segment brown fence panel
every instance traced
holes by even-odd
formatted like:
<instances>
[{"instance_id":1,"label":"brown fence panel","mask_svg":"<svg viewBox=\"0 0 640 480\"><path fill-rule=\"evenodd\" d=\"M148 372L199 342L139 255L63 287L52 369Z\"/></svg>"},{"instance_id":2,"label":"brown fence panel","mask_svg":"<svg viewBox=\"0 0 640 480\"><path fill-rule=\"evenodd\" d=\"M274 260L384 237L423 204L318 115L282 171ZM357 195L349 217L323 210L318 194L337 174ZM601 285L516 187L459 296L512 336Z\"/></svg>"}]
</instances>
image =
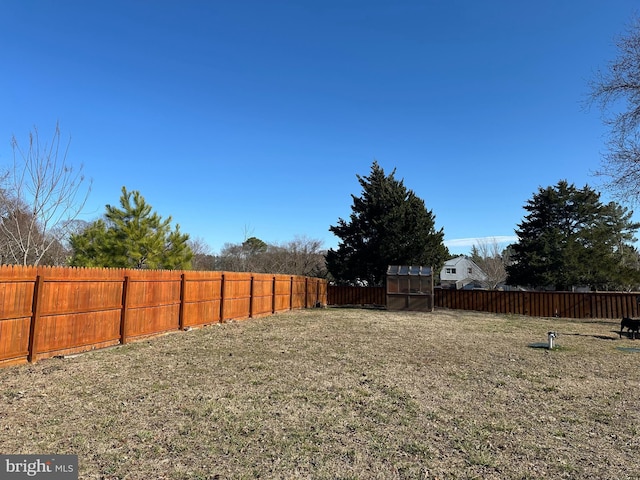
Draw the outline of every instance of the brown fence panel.
<instances>
[{"instance_id":1,"label":"brown fence panel","mask_svg":"<svg viewBox=\"0 0 640 480\"><path fill-rule=\"evenodd\" d=\"M304 307L313 307L316 305L317 291L317 286L316 282L308 278L305 278L305 293L306 291Z\"/></svg>"},{"instance_id":2,"label":"brown fence panel","mask_svg":"<svg viewBox=\"0 0 640 480\"><path fill-rule=\"evenodd\" d=\"M129 281L129 289L127 293L128 310L125 335L129 339L154 335L178 329L181 298L181 272L174 271L126 270Z\"/></svg>"},{"instance_id":3,"label":"brown fence panel","mask_svg":"<svg viewBox=\"0 0 640 480\"><path fill-rule=\"evenodd\" d=\"M632 317L633 313L629 307L630 302L629 301L629 297L625 295L621 295L620 298L620 311L623 317Z\"/></svg>"},{"instance_id":4,"label":"brown fence panel","mask_svg":"<svg viewBox=\"0 0 640 480\"><path fill-rule=\"evenodd\" d=\"M32 360L63 354L75 353L120 343L120 328L123 270L111 269L79 269L56 267L38 267L38 273L41 279L38 301L38 315L37 328L33 328L32 349L31 354Z\"/></svg>"},{"instance_id":5,"label":"brown fence panel","mask_svg":"<svg viewBox=\"0 0 640 480\"><path fill-rule=\"evenodd\" d=\"M550 295L549 309L553 312L552 316L556 317L560 317L562 311L563 313L568 316L564 318L574 318L575 312L578 304L576 297L567 297L566 292L555 292Z\"/></svg>"},{"instance_id":6,"label":"brown fence panel","mask_svg":"<svg viewBox=\"0 0 640 480\"><path fill-rule=\"evenodd\" d=\"M447 308L451 308L448 301L450 297L445 297L444 293L443 295L443 290L438 288L439 289L434 289L434 306L442 307Z\"/></svg>"},{"instance_id":7,"label":"brown fence panel","mask_svg":"<svg viewBox=\"0 0 640 480\"><path fill-rule=\"evenodd\" d=\"M542 295L543 303L542 316L549 317L554 317L559 316L558 303L558 298L562 295L554 292L545 292L545 295Z\"/></svg>"},{"instance_id":8,"label":"brown fence panel","mask_svg":"<svg viewBox=\"0 0 640 480\"><path fill-rule=\"evenodd\" d=\"M307 306L310 307L323 305L327 305L327 281L317 278L309 278L308 276L307 281Z\"/></svg>"},{"instance_id":9,"label":"brown fence panel","mask_svg":"<svg viewBox=\"0 0 640 480\"><path fill-rule=\"evenodd\" d=\"M291 302L292 284L293 281L291 276L287 275L274 275L274 304L273 309L274 313L289 310L292 308Z\"/></svg>"},{"instance_id":10,"label":"brown fence panel","mask_svg":"<svg viewBox=\"0 0 640 480\"><path fill-rule=\"evenodd\" d=\"M222 321L237 319L244 319L249 318L251 305L251 273L241 272L224 272L223 315Z\"/></svg>"},{"instance_id":11,"label":"brown fence panel","mask_svg":"<svg viewBox=\"0 0 640 480\"><path fill-rule=\"evenodd\" d=\"M589 295L585 293L578 295L577 300L578 300L577 304L574 308L574 318L594 318L592 313L590 307Z\"/></svg>"},{"instance_id":12,"label":"brown fence panel","mask_svg":"<svg viewBox=\"0 0 640 480\"><path fill-rule=\"evenodd\" d=\"M604 296L603 299L604 310L603 312L607 317L612 316L615 309L613 300L611 296Z\"/></svg>"},{"instance_id":13,"label":"brown fence panel","mask_svg":"<svg viewBox=\"0 0 640 480\"><path fill-rule=\"evenodd\" d=\"M603 318L601 315L601 297L597 296L590 296L590 310L592 313L594 318Z\"/></svg>"},{"instance_id":14,"label":"brown fence panel","mask_svg":"<svg viewBox=\"0 0 640 480\"><path fill-rule=\"evenodd\" d=\"M564 315L564 318L576 318L575 316L579 310L579 300L575 297L570 297L566 295L569 292L556 292L551 295L551 307L554 317L559 317Z\"/></svg>"},{"instance_id":15,"label":"brown fence panel","mask_svg":"<svg viewBox=\"0 0 640 480\"><path fill-rule=\"evenodd\" d=\"M317 293L318 297L318 301L323 305L327 305L328 301L327 297L328 295L328 285L326 281L327 280L324 280L318 279L318 291Z\"/></svg>"},{"instance_id":16,"label":"brown fence panel","mask_svg":"<svg viewBox=\"0 0 640 480\"><path fill-rule=\"evenodd\" d=\"M537 293L539 292L527 292L525 293L527 300L527 305L526 314L530 316L539 316L540 314L539 301L540 297Z\"/></svg>"},{"instance_id":17,"label":"brown fence panel","mask_svg":"<svg viewBox=\"0 0 640 480\"><path fill-rule=\"evenodd\" d=\"M10 266L0 266L0 365L8 365L26 362L29 352L30 326L31 322L35 283L37 274L35 267Z\"/></svg>"},{"instance_id":18,"label":"brown fence panel","mask_svg":"<svg viewBox=\"0 0 640 480\"><path fill-rule=\"evenodd\" d=\"M495 305L493 296L491 291L477 291L477 293L480 293L483 298L484 311L487 311L492 313L496 313L494 307Z\"/></svg>"},{"instance_id":19,"label":"brown fence panel","mask_svg":"<svg viewBox=\"0 0 640 480\"><path fill-rule=\"evenodd\" d=\"M540 309L539 307L540 303L539 301L540 297L537 292L526 292L527 302L527 314L531 316L536 316L540 315Z\"/></svg>"},{"instance_id":20,"label":"brown fence panel","mask_svg":"<svg viewBox=\"0 0 640 480\"><path fill-rule=\"evenodd\" d=\"M327 304L332 305L386 305L386 291L385 287L363 287L343 286L327 285Z\"/></svg>"},{"instance_id":21,"label":"brown fence panel","mask_svg":"<svg viewBox=\"0 0 640 480\"><path fill-rule=\"evenodd\" d=\"M640 294L636 293L610 292L517 292L435 289L435 306L442 308L457 309L516 314L545 317L582 318L609 318L636 317L640 316Z\"/></svg>"},{"instance_id":22,"label":"brown fence panel","mask_svg":"<svg viewBox=\"0 0 640 480\"><path fill-rule=\"evenodd\" d=\"M319 296L318 281L310 278L306 278L306 298L305 307L312 307L316 306L319 301Z\"/></svg>"},{"instance_id":23,"label":"brown fence panel","mask_svg":"<svg viewBox=\"0 0 640 480\"><path fill-rule=\"evenodd\" d=\"M514 314L545 317L582 318L619 318L626 317L637 318L640 314L640 293L606 292L557 292L499 291L442 289L437 287L434 291L434 306L442 308L481 311L502 314ZM371 304L386 305L386 295L383 287L356 287L327 285L327 304L332 305L364 305Z\"/></svg>"},{"instance_id":24,"label":"brown fence panel","mask_svg":"<svg viewBox=\"0 0 640 480\"><path fill-rule=\"evenodd\" d=\"M298 309L306 307L306 285L307 287L306 277L298 276L293 276L292 278L291 305L292 309Z\"/></svg>"},{"instance_id":25,"label":"brown fence panel","mask_svg":"<svg viewBox=\"0 0 640 480\"><path fill-rule=\"evenodd\" d=\"M638 316L638 296L631 297L633 296L626 296L626 306L625 311L623 316L632 318Z\"/></svg>"},{"instance_id":26,"label":"brown fence panel","mask_svg":"<svg viewBox=\"0 0 640 480\"><path fill-rule=\"evenodd\" d=\"M566 315L569 315L565 318L573 318L574 309L576 305L575 298L568 299L567 304L563 307L563 301L566 297L565 292L554 292L546 296L548 303L547 309L545 312L547 317L550 312L552 317L559 317L562 310Z\"/></svg>"},{"instance_id":27,"label":"brown fence panel","mask_svg":"<svg viewBox=\"0 0 640 480\"><path fill-rule=\"evenodd\" d=\"M501 314L516 314L540 316L552 316L554 301L548 294L537 295L542 292L514 292L471 290L434 289L435 306L441 308L457 309L479 311Z\"/></svg>"},{"instance_id":28,"label":"brown fence panel","mask_svg":"<svg viewBox=\"0 0 640 480\"><path fill-rule=\"evenodd\" d=\"M186 327L204 325L230 319L237 319L260 316L326 301L327 291L325 280L294 276L226 272L195 272L46 267L0 266L0 365L10 365L52 356L70 354L117 344Z\"/></svg>"},{"instance_id":29,"label":"brown fence panel","mask_svg":"<svg viewBox=\"0 0 640 480\"><path fill-rule=\"evenodd\" d=\"M222 272L187 272L184 274L183 311L183 328L195 326L200 326L220 322L221 318L222 276Z\"/></svg>"},{"instance_id":30,"label":"brown fence panel","mask_svg":"<svg viewBox=\"0 0 640 480\"><path fill-rule=\"evenodd\" d=\"M273 294L274 284L273 275L263 274L253 274L251 278L253 283L251 290L251 309L250 316L253 318L269 315L273 313Z\"/></svg>"},{"instance_id":31,"label":"brown fence panel","mask_svg":"<svg viewBox=\"0 0 640 480\"><path fill-rule=\"evenodd\" d=\"M627 303L627 297L623 295L617 295L618 304L619 310L620 313L621 311L621 317L625 316L623 317L631 316L629 310L628 312Z\"/></svg>"},{"instance_id":32,"label":"brown fence panel","mask_svg":"<svg viewBox=\"0 0 640 480\"><path fill-rule=\"evenodd\" d=\"M472 295L468 297L469 306L470 305L478 304L482 307L483 311L492 312L493 310L493 306L491 300L490 291L476 291L475 293L480 295Z\"/></svg>"}]
</instances>

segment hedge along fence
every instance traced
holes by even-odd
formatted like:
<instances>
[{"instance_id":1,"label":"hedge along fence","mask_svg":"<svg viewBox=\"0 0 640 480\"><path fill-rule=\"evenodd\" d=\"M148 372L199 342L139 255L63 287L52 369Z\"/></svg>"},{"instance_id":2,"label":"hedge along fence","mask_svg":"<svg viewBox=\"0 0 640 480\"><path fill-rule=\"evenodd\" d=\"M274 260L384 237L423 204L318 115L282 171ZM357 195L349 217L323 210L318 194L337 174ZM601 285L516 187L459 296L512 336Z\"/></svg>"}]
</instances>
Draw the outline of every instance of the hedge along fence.
<instances>
[{"instance_id":1,"label":"hedge along fence","mask_svg":"<svg viewBox=\"0 0 640 480\"><path fill-rule=\"evenodd\" d=\"M18 364L58 355L64 355L121 344L154 335L227 321L261 317L288 310L310 307L318 303L327 304L327 286L325 280L310 277L230 272L154 271L143 270L42 267L0 266L0 366Z\"/></svg>"}]
</instances>

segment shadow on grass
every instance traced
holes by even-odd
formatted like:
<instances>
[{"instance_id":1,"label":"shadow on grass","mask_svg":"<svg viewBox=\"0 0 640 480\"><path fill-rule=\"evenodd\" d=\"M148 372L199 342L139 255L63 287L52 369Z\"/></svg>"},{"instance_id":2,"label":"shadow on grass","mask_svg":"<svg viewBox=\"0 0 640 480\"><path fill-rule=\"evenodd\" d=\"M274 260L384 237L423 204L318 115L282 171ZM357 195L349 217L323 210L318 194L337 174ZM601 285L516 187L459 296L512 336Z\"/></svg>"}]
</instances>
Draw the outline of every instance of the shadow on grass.
<instances>
[{"instance_id":1,"label":"shadow on grass","mask_svg":"<svg viewBox=\"0 0 640 480\"><path fill-rule=\"evenodd\" d=\"M540 343L533 343L526 345L530 348L547 350L548 351L561 352L565 352L571 350L571 348L561 345L557 343L554 343L554 346L550 349L548 343L538 342Z\"/></svg>"},{"instance_id":2,"label":"shadow on grass","mask_svg":"<svg viewBox=\"0 0 640 480\"><path fill-rule=\"evenodd\" d=\"M386 305L368 304L348 304L346 305L328 305L327 308L339 310L337 309L354 309L377 310L387 310Z\"/></svg>"},{"instance_id":3,"label":"shadow on grass","mask_svg":"<svg viewBox=\"0 0 640 480\"><path fill-rule=\"evenodd\" d=\"M561 335L568 336L588 337L603 340L616 340L619 338L617 337L613 337L606 335L591 335L587 334L571 333L564 333ZM618 334L620 332L616 331L612 331L612 333L614 333Z\"/></svg>"}]
</instances>

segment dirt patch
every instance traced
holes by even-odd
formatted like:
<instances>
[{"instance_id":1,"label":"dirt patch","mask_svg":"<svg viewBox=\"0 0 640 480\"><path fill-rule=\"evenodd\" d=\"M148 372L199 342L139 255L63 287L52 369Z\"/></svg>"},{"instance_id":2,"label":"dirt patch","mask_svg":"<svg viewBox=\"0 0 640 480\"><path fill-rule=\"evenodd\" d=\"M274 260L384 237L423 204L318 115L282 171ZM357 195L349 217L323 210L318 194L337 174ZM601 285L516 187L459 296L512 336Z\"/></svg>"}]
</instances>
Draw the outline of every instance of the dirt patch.
<instances>
[{"instance_id":1,"label":"dirt patch","mask_svg":"<svg viewBox=\"0 0 640 480\"><path fill-rule=\"evenodd\" d=\"M297 311L266 318L209 327L77 356L0 370L0 448L3 453L78 454L81 478L127 479L300 478L318 479L411 478L469 479L540 478L640 478L640 402L638 397L640 356L624 349L640 348L640 342L618 337L616 321L573 321L440 310L429 314L333 308ZM547 341L547 331L558 331L557 349L531 348L530 344Z\"/></svg>"}]
</instances>

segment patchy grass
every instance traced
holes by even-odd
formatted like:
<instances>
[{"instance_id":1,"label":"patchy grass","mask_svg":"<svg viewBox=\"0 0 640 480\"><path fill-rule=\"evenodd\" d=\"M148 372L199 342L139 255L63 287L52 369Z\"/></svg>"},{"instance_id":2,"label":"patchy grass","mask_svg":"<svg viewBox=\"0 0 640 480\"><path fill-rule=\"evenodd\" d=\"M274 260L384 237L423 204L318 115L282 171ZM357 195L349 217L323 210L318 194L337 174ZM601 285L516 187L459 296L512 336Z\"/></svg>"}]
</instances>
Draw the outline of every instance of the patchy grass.
<instances>
[{"instance_id":1,"label":"patchy grass","mask_svg":"<svg viewBox=\"0 0 640 480\"><path fill-rule=\"evenodd\" d=\"M424 314L351 309L315 309L209 327L77 356L0 370L0 448L3 453L37 453L78 454L82 479L209 479L298 478L321 479L427 479L640 478L640 353L618 349L640 346L640 341L617 337L618 322L547 319L447 311ZM549 330L558 331L557 349L532 348L528 345L546 341Z\"/></svg>"}]
</instances>

